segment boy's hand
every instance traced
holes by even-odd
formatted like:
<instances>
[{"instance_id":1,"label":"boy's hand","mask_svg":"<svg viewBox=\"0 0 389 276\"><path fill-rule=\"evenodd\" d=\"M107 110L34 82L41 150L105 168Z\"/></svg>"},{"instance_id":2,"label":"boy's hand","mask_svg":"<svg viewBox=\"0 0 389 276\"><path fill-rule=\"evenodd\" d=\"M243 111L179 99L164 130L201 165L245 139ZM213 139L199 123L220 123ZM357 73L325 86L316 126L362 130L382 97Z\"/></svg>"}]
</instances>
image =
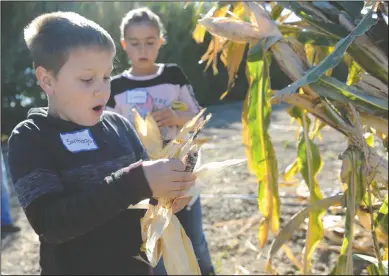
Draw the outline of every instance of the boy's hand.
<instances>
[{"instance_id":1,"label":"boy's hand","mask_svg":"<svg viewBox=\"0 0 389 276\"><path fill-rule=\"evenodd\" d=\"M176 159L160 159L153 161L144 161L142 164L145 176L153 193L153 197L175 198L183 196L187 191L191 187L195 184L195 175L189 172L185 172L185 166L180 160Z\"/></svg>"},{"instance_id":2,"label":"boy's hand","mask_svg":"<svg viewBox=\"0 0 389 276\"><path fill-rule=\"evenodd\" d=\"M172 208L173 209L173 213L176 213L182 210L183 208L189 204L192 198L193 197L187 197L183 198L176 198L173 203Z\"/></svg>"},{"instance_id":3,"label":"boy's hand","mask_svg":"<svg viewBox=\"0 0 389 276\"><path fill-rule=\"evenodd\" d=\"M156 122L157 122L158 127L172 126L176 126L178 121L178 117L176 112L172 109L169 107L170 108L165 108L151 113L151 114Z\"/></svg>"}]
</instances>

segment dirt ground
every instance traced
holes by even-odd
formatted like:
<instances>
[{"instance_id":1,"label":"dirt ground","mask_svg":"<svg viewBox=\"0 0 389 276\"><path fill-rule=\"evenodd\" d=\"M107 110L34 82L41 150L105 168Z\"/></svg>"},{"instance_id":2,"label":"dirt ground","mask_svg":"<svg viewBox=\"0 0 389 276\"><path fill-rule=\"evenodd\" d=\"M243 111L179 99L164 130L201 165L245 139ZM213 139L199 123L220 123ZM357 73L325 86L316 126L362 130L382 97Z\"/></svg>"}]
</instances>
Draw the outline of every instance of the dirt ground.
<instances>
[{"instance_id":1,"label":"dirt ground","mask_svg":"<svg viewBox=\"0 0 389 276\"><path fill-rule=\"evenodd\" d=\"M211 186L206 188L202 194L203 218L203 225L208 241L212 257L218 274L264 274L267 252L272 240L271 235L265 248L260 250L257 237L259 224L261 216L258 210L256 196L258 187L255 181L255 177L249 173L246 165L242 165L225 171L216 176ZM214 115L202 135L214 139L203 147L202 156L203 162L220 161L233 158L245 158L245 152L241 137L242 124L241 120L242 102L210 107L207 110ZM40 274L38 238L31 228L15 197L13 197L13 215L17 224L23 229L19 233L8 236L2 240L2 253L1 274ZM340 189L339 177L341 162L338 158L339 154L347 148L347 142L343 135L327 127L322 130L323 141L317 140L324 163L324 166L318 178L324 197L338 193ZM289 115L285 111L284 107L280 106L273 110L272 120L270 132L277 156L280 172L296 158L296 137L297 123L291 124ZM306 202L302 201L296 201L296 188L289 188L281 187L280 192L282 205L281 210L282 215L281 224L283 225L297 212L303 208ZM317 249L313 257L312 274L328 274L333 267L337 260L338 253L332 250ZM281 249L272 263L279 274L300 274L298 268L288 259ZM292 238L288 243L296 258L301 261L306 231L302 228L296 230ZM355 262L355 272L365 274L366 263Z\"/></svg>"}]
</instances>

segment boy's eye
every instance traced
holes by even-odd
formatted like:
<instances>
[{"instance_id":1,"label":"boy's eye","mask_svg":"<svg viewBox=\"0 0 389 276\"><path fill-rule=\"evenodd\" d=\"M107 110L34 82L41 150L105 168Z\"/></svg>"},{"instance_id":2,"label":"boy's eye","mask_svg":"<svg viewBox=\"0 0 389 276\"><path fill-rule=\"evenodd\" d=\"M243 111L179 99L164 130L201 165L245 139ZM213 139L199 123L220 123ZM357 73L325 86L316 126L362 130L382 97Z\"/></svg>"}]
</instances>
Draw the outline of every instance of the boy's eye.
<instances>
[{"instance_id":1,"label":"boy's eye","mask_svg":"<svg viewBox=\"0 0 389 276\"><path fill-rule=\"evenodd\" d=\"M149 42L146 43L151 46L154 45L154 41L151 41Z\"/></svg>"},{"instance_id":2,"label":"boy's eye","mask_svg":"<svg viewBox=\"0 0 389 276\"><path fill-rule=\"evenodd\" d=\"M139 44L137 43L131 43L131 46L137 46Z\"/></svg>"},{"instance_id":3,"label":"boy's eye","mask_svg":"<svg viewBox=\"0 0 389 276\"><path fill-rule=\"evenodd\" d=\"M111 77L104 77L105 82L106 81L109 81Z\"/></svg>"}]
</instances>

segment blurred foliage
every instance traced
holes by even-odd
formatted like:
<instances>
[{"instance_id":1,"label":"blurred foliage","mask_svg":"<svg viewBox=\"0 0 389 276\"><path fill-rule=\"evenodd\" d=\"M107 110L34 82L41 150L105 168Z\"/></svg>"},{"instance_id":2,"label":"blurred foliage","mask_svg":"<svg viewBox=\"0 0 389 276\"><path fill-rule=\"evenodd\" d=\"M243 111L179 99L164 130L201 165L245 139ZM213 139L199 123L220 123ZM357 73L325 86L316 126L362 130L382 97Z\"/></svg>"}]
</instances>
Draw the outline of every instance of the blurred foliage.
<instances>
[{"instance_id":1,"label":"blurred foliage","mask_svg":"<svg viewBox=\"0 0 389 276\"><path fill-rule=\"evenodd\" d=\"M96 22L108 31L116 42L117 50L114 75L127 68L129 64L125 52L121 49L119 41L120 37L119 25L124 14L135 7L148 6L161 17L166 29L167 44L161 48L158 62L170 62L179 64L184 70L193 84L197 99L204 106L230 101L243 100L248 87L243 62L240 68L235 86L223 101L218 100L227 87L228 74L222 63L218 63L219 74L214 76L211 70L204 71L205 65L197 63L205 51L212 36L206 34L204 43L198 44L191 38L197 19L214 3L205 3L199 13L194 5L190 5L184 8L184 2L61 2L57 1L45 2L7 2L1 1L1 43L2 55L1 72L2 82L1 93L2 100L1 127L2 141L4 141L17 123L25 119L28 109L35 106L43 106L47 104L45 95L37 84L28 51L23 38L23 28L38 15L59 10L64 11L74 11ZM285 75L276 62L271 62L270 74L272 75L272 89L280 89L291 83L290 79ZM347 66L340 67L340 79L347 78Z\"/></svg>"}]
</instances>

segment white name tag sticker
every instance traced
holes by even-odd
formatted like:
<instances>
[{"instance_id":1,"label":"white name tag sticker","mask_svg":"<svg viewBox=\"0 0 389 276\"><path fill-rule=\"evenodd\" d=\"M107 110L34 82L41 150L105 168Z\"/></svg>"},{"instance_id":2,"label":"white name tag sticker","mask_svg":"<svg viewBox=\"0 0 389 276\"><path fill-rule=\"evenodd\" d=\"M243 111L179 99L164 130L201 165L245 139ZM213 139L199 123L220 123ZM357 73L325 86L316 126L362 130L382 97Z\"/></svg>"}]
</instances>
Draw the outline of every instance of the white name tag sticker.
<instances>
[{"instance_id":1,"label":"white name tag sticker","mask_svg":"<svg viewBox=\"0 0 389 276\"><path fill-rule=\"evenodd\" d=\"M145 104L147 101L147 90L145 89L136 89L132 90L128 90L126 94L127 94L127 103L130 104Z\"/></svg>"},{"instance_id":2,"label":"white name tag sticker","mask_svg":"<svg viewBox=\"0 0 389 276\"><path fill-rule=\"evenodd\" d=\"M96 150L99 148L93 138L91 133L89 129L84 129L84 130L72 132L70 133L61 133L60 135L62 142L67 149L68 150L73 153Z\"/></svg>"}]
</instances>

